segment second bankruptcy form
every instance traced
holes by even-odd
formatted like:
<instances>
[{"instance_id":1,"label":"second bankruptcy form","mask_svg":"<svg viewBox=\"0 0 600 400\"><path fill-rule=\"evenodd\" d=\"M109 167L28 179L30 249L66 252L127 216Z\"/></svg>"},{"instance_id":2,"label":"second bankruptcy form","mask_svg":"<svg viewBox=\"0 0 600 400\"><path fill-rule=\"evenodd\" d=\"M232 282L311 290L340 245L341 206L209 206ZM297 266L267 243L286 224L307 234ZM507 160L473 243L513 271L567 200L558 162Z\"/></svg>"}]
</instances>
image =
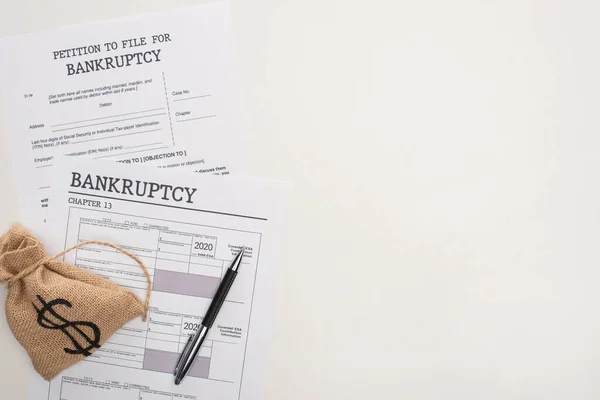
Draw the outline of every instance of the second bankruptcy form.
<instances>
[{"instance_id":1,"label":"second bankruptcy form","mask_svg":"<svg viewBox=\"0 0 600 400\"><path fill-rule=\"evenodd\" d=\"M50 181L55 163L60 156L83 157L118 161L129 164L145 164L171 168L185 168L198 172L225 175L244 168L244 136L234 48L228 2L221 2L125 19L95 23L8 38L0 40L0 110L9 138L13 160L14 182L17 188L22 222L46 220L49 204Z\"/></svg>"},{"instance_id":2,"label":"second bankruptcy form","mask_svg":"<svg viewBox=\"0 0 600 400\"><path fill-rule=\"evenodd\" d=\"M234 177L223 178L169 170L126 165L98 160L63 158L54 168L52 195L52 211L47 224L41 222L26 227L45 239L44 246L50 255L86 240L106 241L120 246L143 261L149 272L152 284L148 319L136 318L127 323L93 353L48 382L35 372L32 377L30 400L174 400L256 400L264 398L265 378L274 313L275 276L280 260L285 213L290 187L282 183ZM64 261L84 268L132 291L141 299L146 295L147 278L135 261L109 247L94 244L79 248L65 256ZM237 277L202 347L183 382L176 386L173 371L190 335L197 331L232 261L245 248ZM84 335L71 332L73 339L84 344L90 339Z\"/></svg>"}]
</instances>

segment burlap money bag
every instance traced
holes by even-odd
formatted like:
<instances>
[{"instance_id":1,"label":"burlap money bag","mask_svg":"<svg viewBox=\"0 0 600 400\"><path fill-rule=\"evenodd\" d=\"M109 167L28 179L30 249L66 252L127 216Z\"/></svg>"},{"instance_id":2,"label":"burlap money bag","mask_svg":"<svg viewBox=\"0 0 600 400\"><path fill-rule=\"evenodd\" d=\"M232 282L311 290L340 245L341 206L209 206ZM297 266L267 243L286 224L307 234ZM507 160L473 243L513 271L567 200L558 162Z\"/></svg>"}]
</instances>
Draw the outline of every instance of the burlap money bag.
<instances>
[{"instance_id":1,"label":"burlap money bag","mask_svg":"<svg viewBox=\"0 0 600 400\"><path fill-rule=\"evenodd\" d=\"M48 257L41 243L22 227L17 225L0 238L0 282L8 282L8 291L5 310L7 322L15 337L30 355L35 370L46 380L50 380L66 368L82 360L98 349L107 339L127 322L136 317L146 318L149 298L150 278L147 270L141 260L115 245L103 242L83 242L53 257ZM123 252L137 261L144 271L148 280L148 292L144 304L133 293L85 269L55 260L73 249L91 243L106 245Z\"/></svg>"}]
</instances>

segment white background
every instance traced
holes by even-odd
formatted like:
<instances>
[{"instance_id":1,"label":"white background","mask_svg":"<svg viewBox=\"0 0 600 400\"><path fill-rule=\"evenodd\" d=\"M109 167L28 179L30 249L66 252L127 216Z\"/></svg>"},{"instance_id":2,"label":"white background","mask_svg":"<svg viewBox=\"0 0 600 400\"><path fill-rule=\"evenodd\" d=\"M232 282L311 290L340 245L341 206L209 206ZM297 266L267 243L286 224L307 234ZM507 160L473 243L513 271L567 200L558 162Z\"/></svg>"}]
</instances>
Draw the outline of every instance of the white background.
<instances>
[{"instance_id":1,"label":"white background","mask_svg":"<svg viewBox=\"0 0 600 400\"><path fill-rule=\"evenodd\" d=\"M600 2L593 0L470 0L381 1L321 0L233 0L232 9L252 145L250 174L293 181L295 186L285 261L280 278L276 337L271 357L268 387L270 400L321 399L598 399L600 395L600 190L599 186L600 116ZM15 34L197 3L183 0L107 0L92 2L77 0L1 0L0 36ZM0 398L25 399L31 364L1 318L0 323ZM0 170L0 227L4 232L16 219L5 131L1 131Z\"/></svg>"}]
</instances>

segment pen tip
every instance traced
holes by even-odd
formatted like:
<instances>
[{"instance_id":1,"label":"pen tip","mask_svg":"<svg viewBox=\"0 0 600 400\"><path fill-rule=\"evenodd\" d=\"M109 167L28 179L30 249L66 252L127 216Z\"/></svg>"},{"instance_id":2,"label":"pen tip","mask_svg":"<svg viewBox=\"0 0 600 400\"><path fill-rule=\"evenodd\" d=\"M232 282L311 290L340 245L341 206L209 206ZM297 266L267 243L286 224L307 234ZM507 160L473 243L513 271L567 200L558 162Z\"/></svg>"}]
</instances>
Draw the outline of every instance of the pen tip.
<instances>
[{"instance_id":1,"label":"pen tip","mask_svg":"<svg viewBox=\"0 0 600 400\"><path fill-rule=\"evenodd\" d=\"M179 385L181 381L181 380L180 378L176 378L175 381L175 385Z\"/></svg>"},{"instance_id":2,"label":"pen tip","mask_svg":"<svg viewBox=\"0 0 600 400\"><path fill-rule=\"evenodd\" d=\"M242 246L240 251L238 253L234 259L232 263L231 268L233 271L237 271L242 261L245 250L245 246Z\"/></svg>"}]
</instances>

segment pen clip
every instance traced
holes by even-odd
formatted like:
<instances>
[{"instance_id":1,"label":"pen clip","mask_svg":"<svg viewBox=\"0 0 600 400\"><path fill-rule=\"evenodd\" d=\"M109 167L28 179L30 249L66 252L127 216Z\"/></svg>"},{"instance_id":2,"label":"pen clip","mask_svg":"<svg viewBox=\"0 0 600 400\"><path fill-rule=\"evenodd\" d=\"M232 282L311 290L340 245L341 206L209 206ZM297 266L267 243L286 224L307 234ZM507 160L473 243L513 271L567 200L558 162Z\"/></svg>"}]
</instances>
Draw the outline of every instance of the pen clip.
<instances>
[{"instance_id":1,"label":"pen clip","mask_svg":"<svg viewBox=\"0 0 600 400\"><path fill-rule=\"evenodd\" d=\"M177 376L179 370L183 364L184 364L190 349L193 337L193 335L189 335L188 340L180 356L175 369L174 372L174 376Z\"/></svg>"}]
</instances>

